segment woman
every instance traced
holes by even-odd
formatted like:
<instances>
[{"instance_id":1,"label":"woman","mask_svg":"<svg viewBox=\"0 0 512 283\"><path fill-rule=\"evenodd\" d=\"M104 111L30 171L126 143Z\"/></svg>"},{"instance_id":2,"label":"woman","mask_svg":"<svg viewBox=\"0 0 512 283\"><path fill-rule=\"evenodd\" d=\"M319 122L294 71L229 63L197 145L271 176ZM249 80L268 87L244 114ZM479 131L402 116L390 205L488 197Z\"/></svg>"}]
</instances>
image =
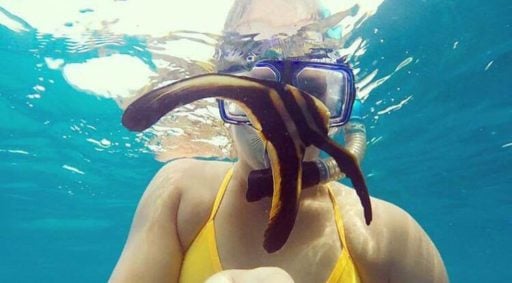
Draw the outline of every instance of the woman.
<instances>
[{"instance_id":1,"label":"woman","mask_svg":"<svg viewBox=\"0 0 512 283\"><path fill-rule=\"evenodd\" d=\"M189 159L178 160L165 165L152 180L140 201L125 248L109 282L203 282L209 278L210 282L448 282L446 271L438 251L421 227L403 210L387 202L372 198L373 219L370 225L365 222L363 209L355 190L338 183L316 184L302 191L296 221L287 241L277 252L269 253L262 245L272 203L270 197L251 202L246 201L249 174L255 170L269 167L267 154L254 129L243 120L245 115L226 106L222 116L225 122L233 124L230 129L238 156L237 162L204 161ZM316 20L317 1L299 1L292 3L285 1L254 0L237 2L232 10L226 29L246 34L271 29L276 33L292 33ZM276 80L304 88L307 84L300 85L301 79L298 74L307 69L312 77L324 78L323 84L309 84L320 90L318 96L333 113L339 108L337 104L353 93L336 92L340 99L333 99L329 89L343 89L326 78L327 67L313 63L310 55L295 60L301 62L300 70L293 70L294 77L288 81ZM311 146L306 149L305 160L318 160L319 151ZM263 79L261 65L243 75ZM329 132L334 133L342 126L331 119ZM340 109L339 117L349 115L351 106ZM344 73L336 68L337 63L331 62L338 75ZM282 76L286 70L277 68L277 74ZM271 60L268 64L279 64L280 60Z\"/></svg>"}]
</instances>

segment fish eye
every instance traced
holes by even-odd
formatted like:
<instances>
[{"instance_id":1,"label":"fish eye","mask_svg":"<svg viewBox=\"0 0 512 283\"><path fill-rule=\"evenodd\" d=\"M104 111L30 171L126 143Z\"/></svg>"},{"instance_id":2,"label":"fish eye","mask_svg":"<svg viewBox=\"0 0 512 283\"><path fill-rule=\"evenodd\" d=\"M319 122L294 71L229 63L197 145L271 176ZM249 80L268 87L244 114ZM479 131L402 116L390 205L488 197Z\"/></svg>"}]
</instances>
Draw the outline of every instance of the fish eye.
<instances>
[{"instance_id":1,"label":"fish eye","mask_svg":"<svg viewBox=\"0 0 512 283\"><path fill-rule=\"evenodd\" d=\"M250 63L255 62L256 58L257 57L253 55L249 55L246 57L246 61Z\"/></svg>"}]
</instances>

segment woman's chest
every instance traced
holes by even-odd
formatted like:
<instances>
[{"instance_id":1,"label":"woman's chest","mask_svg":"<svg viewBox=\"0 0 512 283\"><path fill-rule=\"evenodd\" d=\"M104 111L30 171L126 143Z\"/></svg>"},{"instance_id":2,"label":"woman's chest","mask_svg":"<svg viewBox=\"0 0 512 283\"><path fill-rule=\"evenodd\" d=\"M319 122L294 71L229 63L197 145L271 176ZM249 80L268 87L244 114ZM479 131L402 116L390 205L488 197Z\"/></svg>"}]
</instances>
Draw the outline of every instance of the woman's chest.
<instances>
[{"instance_id":1,"label":"woman's chest","mask_svg":"<svg viewBox=\"0 0 512 283\"><path fill-rule=\"evenodd\" d=\"M332 210L332 204L319 202L315 203L305 202L299 211L293 230L283 248L276 252L269 254L263 248L264 233L268 222L268 217L265 212L260 209L249 209L235 205L226 206L224 209L220 209L215 220L215 231L218 252L223 269L248 269L265 266L273 266L283 268L294 278L295 282L325 282L329 276L340 257L342 248L340 238Z\"/></svg>"}]
</instances>

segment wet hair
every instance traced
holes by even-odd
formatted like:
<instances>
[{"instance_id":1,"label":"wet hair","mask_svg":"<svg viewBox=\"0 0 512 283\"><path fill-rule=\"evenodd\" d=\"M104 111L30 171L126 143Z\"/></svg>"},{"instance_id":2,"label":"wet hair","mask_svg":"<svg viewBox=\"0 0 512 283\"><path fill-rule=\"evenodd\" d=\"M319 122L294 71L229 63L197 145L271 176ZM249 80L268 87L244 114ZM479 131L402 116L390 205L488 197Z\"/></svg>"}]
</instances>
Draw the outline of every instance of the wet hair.
<instances>
[{"instance_id":1,"label":"wet hair","mask_svg":"<svg viewBox=\"0 0 512 283\"><path fill-rule=\"evenodd\" d=\"M253 63L262 59L280 59L317 57L315 60L320 60L317 55L321 54L332 63L339 59L336 52L342 46L340 29L335 27L346 14L342 13L331 15L318 0L302 0L283 2L298 10L300 16L286 24L279 25L275 31L264 30L260 33L256 30L251 30L252 33L244 34L241 27L250 15L251 10L258 4L259 0L239 0L234 3L229 12L224 25L224 36L220 41L214 57L219 71L225 72L238 71L242 69L248 70L252 67ZM284 33L283 29L287 30L290 34ZM270 22L269 27L273 28Z\"/></svg>"},{"instance_id":2,"label":"wet hair","mask_svg":"<svg viewBox=\"0 0 512 283\"><path fill-rule=\"evenodd\" d=\"M228 33L231 32L240 32L239 28L239 24L244 21L252 8L257 7L255 6L262 3L258 0L236 0L232 6L227 16L224 27L224 31ZM299 16L303 19L306 19L311 22L313 22L321 18L323 13L322 5L319 0L296 0L292 1L276 0L268 1L274 4L280 1L296 9L301 9L306 12ZM270 11L271 7L264 7L265 11ZM288 23L293 27L297 24L293 22Z\"/></svg>"}]
</instances>

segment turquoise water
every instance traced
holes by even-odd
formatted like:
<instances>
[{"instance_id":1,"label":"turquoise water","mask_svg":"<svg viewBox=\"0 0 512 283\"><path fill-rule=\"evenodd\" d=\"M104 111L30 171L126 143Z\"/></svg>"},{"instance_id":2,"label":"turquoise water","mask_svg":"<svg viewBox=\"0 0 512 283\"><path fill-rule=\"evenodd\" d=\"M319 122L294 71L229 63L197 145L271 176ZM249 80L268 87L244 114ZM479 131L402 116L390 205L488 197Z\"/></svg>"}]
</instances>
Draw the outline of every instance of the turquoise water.
<instances>
[{"instance_id":1,"label":"turquoise water","mask_svg":"<svg viewBox=\"0 0 512 283\"><path fill-rule=\"evenodd\" d=\"M363 166L373 195L394 202L412 214L430 235L442 253L452 282L507 282L512 275L510 264L512 225L512 86L512 4L509 0L483 1L384 1L377 13L352 35L362 36L368 40L367 52L359 61L360 77L378 68L381 74L391 73L404 58L412 56L414 61L373 91L364 104L370 144ZM59 69L49 69L44 57L64 57L67 62L81 62L100 55L97 49L69 52L70 40L40 34L35 30L19 34L0 24L0 126L3 137L0 141L0 249L0 282L105 282L122 249L136 204L150 178L161 165L134 134L127 131L120 124L121 111L113 100L89 95L70 86ZM116 51L149 60L145 42L127 37ZM407 99L401 108L378 115L379 111ZM0 3L0 12L9 13Z\"/></svg>"}]
</instances>

